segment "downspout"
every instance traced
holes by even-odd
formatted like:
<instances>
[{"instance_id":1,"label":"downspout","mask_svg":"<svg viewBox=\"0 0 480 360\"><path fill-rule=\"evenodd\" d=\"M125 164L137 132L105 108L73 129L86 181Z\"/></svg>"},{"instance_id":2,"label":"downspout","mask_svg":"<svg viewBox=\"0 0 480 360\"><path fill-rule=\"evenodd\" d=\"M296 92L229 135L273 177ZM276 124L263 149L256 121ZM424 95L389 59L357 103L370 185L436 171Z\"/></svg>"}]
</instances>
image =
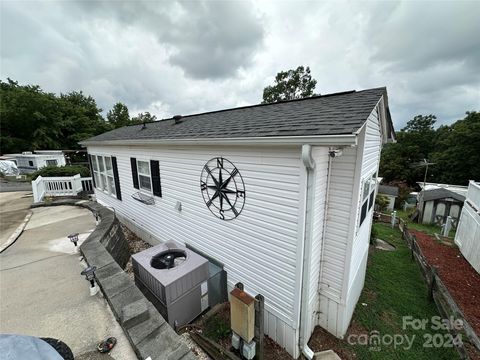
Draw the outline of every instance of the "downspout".
<instances>
[{"instance_id":1,"label":"downspout","mask_svg":"<svg viewBox=\"0 0 480 360\"><path fill-rule=\"evenodd\" d=\"M300 329L299 343L302 353L308 360L312 360L314 356L314 352L308 347L306 335L308 320L308 305L311 265L310 257L312 244L312 239L311 232L313 203L311 186L313 187L315 162L311 154L311 145L307 144L302 146L302 152L301 157L307 173L306 182L306 195L305 218L304 244L302 257L303 259L302 269L300 319L299 329Z\"/></svg>"}]
</instances>

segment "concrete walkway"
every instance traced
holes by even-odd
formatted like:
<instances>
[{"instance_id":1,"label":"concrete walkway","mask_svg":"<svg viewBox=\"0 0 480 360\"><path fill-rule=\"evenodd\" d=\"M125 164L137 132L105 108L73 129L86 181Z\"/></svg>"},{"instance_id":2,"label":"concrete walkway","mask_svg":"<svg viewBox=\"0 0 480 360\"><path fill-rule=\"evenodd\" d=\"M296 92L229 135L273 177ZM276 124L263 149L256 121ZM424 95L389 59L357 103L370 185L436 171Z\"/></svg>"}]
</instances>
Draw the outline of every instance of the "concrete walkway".
<instances>
[{"instance_id":1,"label":"concrete walkway","mask_svg":"<svg viewBox=\"0 0 480 360\"><path fill-rule=\"evenodd\" d=\"M108 305L100 293L93 297L89 296L89 284L80 274L86 264L79 262L79 255L67 238L68 233L80 232L80 241L86 239L95 226L93 216L88 210L70 206L59 206L33 209L33 216L22 234L17 241L0 255L0 332L58 338L70 346L75 356L86 355L96 348L97 342L112 335L117 338L117 345L111 352L111 356L103 355L105 359L129 360L137 359L121 328L116 321Z\"/></svg>"},{"instance_id":2,"label":"concrete walkway","mask_svg":"<svg viewBox=\"0 0 480 360\"><path fill-rule=\"evenodd\" d=\"M21 224L24 220L26 216L30 211L30 206L33 202L33 198L31 192L24 191L20 192L8 192L0 193L0 250L7 243L10 237Z\"/></svg>"}]
</instances>

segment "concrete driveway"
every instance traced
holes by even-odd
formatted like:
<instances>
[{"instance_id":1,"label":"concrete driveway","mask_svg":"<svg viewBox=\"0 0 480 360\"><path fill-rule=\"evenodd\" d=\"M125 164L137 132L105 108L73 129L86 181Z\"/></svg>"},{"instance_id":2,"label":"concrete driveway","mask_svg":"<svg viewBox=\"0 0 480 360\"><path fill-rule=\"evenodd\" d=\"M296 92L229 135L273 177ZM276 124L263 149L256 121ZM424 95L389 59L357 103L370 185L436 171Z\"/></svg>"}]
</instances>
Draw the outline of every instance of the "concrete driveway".
<instances>
[{"instance_id":1,"label":"concrete driveway","mask_svg":"<svg viewBox=\"0 0 480 360\"><path fill-rule=\"evenodd\" d=\"M20 191L18 192L6 192L0 193L0 248L1 250L10 237L21 224L24 220L26 215L30 212L30 206L33 202L31 191Z\"/></svg>"},{"instance_id":2,"label":"concrete driveway","mask_svg":"<svg viewBox=\"0 0 480 360\"><path fill-rule=\"evenodd\" d=\"M23 334L35 336L57 338L68 344L76 357L83 354L83 358L95 348L98 342L106 337L113 336L117 338L118 343L108 356L98 357L130 360L136 357L121 328L116 321L108 305L100 293L91 297L89 293L89 284L80 274L86 265L79 261L79 255L67 238L68 233L80 232L80 242L84 240L95 227L93 216L88 210L70 206L58 206L33 209L33 214L29 223L17 241L0 255L0 332Z\"/></svg>"}]
</instances>

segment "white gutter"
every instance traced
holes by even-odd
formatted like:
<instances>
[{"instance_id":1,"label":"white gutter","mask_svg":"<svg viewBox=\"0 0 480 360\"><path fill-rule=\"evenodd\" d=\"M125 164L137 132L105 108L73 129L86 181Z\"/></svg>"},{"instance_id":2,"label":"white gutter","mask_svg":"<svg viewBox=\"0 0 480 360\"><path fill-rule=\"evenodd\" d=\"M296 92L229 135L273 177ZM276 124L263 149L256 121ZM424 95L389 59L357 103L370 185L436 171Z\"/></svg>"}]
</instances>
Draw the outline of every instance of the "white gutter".
<instances>
[{"instance_id":1,"label":"white gutter","mask_svg":"<svg viewBox=\"0 0 480 360\"><path fill-rule=\"evenodd\" d=\"M312 199L313 192L312 188L314 184L315 178L313 170L315 169L315 162L311 155L311 144L306 144L302 146L302 151L301 158L305 167L307 172L306 183L306 196L305 215L304 219L305 225L304 237L302 273L301 290L300 323L299 330L300 328L299 345L303 355L309 360L313 359L314 353L308 346L307 330L308 318L310 315L308 312L308 304L310 284L311 263L310 258L311 254L312 242L311 230L312 222L313 198Z\"/></svg>"},{"instance_id":2,"label":"white gutter","mask_svg":"<svg viewBox=\"0 0 480 360\"><path fill-rule=\"evenodd\" d=\"M83 146L90 146L94 145L105 146L135 146L158 145L302 145L307 144L325 146L353 146L357 145L357 134L345 134L341 135L327 135L305 136L282 136L260 137L217 138L202 138L180 139L134 139L112 140L86 140L79 143Z\"/></svg>"}]
</instances>

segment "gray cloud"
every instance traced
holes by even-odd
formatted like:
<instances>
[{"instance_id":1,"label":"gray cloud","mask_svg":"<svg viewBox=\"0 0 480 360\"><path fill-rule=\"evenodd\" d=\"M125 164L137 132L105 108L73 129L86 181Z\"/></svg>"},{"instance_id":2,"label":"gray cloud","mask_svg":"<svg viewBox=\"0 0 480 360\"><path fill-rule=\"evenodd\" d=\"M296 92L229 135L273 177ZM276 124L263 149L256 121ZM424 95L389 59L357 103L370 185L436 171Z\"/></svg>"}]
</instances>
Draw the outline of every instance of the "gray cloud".
<instances>
[{"instance_id":1,"label":"gray cloud","mask_svg":"<svg viewBox=\"0 0 480 360\"><path fill-rule=\"evenodd\" d=\"M170 52L169 59L170 63L181 67L189 77L200 79L213 79L233 76L240 67L249 67L254 53L262 43L264 33L260 19L252 10L251 4L247 2L234 1L230 2L218 1L197 2L191 1L162 2L140 1L122 1L113 3L108 1L96 2L82 1L74 4L81 11L85 11L86 16L96 16L105 19L113 17L124 26L137 26L156 36L159 42L167 46Z\"/></svg>"},{"instance_id":2,"label":"gray cloud","mask_svg":"<svg viewBox=\"0 0 480 360\"><path fill-rule=\"evenodd\" d=\"M318 82L316 91L324 93L387 85L392 114L396 127L400 128L416 114L437 114L439 124L458 120L468 110L480 110L480 24L474 16L480 12L480 3L476 2L360 2L339 3L333 2L192 2L112 1L51 2L1 1L1 59L0 78L9 77L26 84L38 84L48 91L61 92L80 90L93 96L102 108L109 110L116 101L125 102L133 114L148 110L160 118L178 114L186 114L256 103L261 101L263 87L272 83L276 72L308 64Z\"/></svg>"}]
</instances>

